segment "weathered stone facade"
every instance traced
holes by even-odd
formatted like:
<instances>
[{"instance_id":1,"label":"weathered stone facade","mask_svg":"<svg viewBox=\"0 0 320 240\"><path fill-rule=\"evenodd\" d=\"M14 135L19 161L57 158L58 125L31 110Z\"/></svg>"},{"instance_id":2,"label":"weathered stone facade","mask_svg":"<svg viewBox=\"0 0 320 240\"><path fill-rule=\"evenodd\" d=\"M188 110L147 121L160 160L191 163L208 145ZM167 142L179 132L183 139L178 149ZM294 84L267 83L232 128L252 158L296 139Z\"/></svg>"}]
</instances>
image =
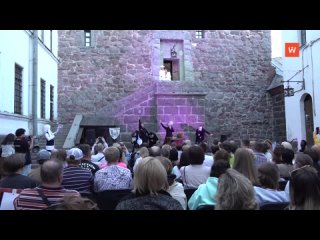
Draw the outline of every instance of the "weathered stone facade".
<instances>
[{"instance_id":1,"label":"weathered stone facade","mask_svg":"<svg viewBox=\"0 0 320 240\"><path fill-rule=\"evenodd\" d=\"M195 36L195 31L153 30L135 30L125 31L109 30L99 31L93 30L92 35L92 47L85 47L83 31L59 31L59 56L61 60L59 67L59 116L62 122L71 122L77 112L93 117L113 119L113 123L121 127L123 141L130 139L129 133L138 128L138 119L142 118L146 123L146 127L152 131L163 132L160 126L160 121L174 120L177 131L189 131L202 124L218 138L223 134L230 134L235 141L244 138L256 139L272 138L274 126L272 106L268 103L266 90L274 74L270 63L271 59L271 48L270 31L260 30L241 31L223 30L213 30L203 31L205 37L198 40ZM172 68L176 68L180 81L159 81L159 70L164 61L172 61ZM173 47L178 55L173 59L170 55L170 51Z\"/></svg>"}]
</instances>

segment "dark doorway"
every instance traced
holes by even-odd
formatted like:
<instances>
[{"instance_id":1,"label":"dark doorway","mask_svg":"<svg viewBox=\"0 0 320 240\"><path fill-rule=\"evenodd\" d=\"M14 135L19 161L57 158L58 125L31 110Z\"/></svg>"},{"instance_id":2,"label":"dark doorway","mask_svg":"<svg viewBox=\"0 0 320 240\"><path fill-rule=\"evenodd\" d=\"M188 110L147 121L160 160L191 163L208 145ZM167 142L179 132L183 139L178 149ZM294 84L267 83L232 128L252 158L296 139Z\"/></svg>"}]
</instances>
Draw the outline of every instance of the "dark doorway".
<instances>
[{"instance_id":1,"label":"dark doorway","mask_svg":"<svg viewBox=\"0 0 320 240\"><path fill-rule=\"evenodd\" d=\"M163 64L168 71L169 72L170 72L172 80L180 80L179 67L179 59L164 59L164 64Z\"/></svg>"},{"instance_id":2,"label":"dark doorway","mask_svg":"<svg viewBox=\"0 0 320 240\"><path fill-rule=\"evenodd\" d=\"M112 144L118 141L119 137L115 140L112 138L111 137L109 132L109 128L113 128L117 126L83 126L84 130L83 131L82 137L80 142L83 143L89 144L91 147L95 142L97 137L104 137L108 145L108 146L112 146Z\"/></svg>"},{"instance_id":3,"label":"dark doorway","mask_svg":"<svg viewBox=\"0 0 320 240\"><path fill-rule=\"evenodd\" d=\"M314 124L313 121L313 112L312 99L310 95L307 95L305 98L304 102L305 120L306 139L307 142L310 147L314 144L313 137Z\"/></svg>"}]
</instances>

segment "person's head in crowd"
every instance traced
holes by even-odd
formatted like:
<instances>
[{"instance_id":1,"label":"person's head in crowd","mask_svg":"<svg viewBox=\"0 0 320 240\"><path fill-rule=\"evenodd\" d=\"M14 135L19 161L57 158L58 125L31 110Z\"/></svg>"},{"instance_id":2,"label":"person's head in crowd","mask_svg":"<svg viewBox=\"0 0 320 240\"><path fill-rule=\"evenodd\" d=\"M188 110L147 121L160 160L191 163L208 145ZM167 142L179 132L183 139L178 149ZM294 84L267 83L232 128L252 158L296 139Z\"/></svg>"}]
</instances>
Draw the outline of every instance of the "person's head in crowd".
<instances>
[{"instance_id":1,"label":"person's head in crowd","mask_svg":"<svg viewBox=\"0 0 320 240\"><path fill-rule=\"evenodd\" d=\"M60 149L58 150L54 149L51 153L51 159L55 160L59 160L63 162L66 162L67 157L67 153L65 149Z\"/></svg>"},{"instance_id":2,"label":"person's head in crowd","mask_svg":"<svg viewBox=\"0 0 320 240\"><path fill-rule=\"evenodd\" d=\"M231 152L234 154L238 148L238 144L234 141L230 141L231 148Z\"/></svg>"},{"instance_id":3,"label":"person's head in crowd","mask_svg":"<svg viewBox=\"0 0 320 240\"><path fill-rule=\"evenodd\" d=\"M83 159L83 153L81 149L77 148L73 148L67 151L67 161L68 165L78 165L80 164L82 159Z\"/></svg>"},{"instance_id":4,"label":"person's head in crowd","mask_svg":"<svg viewBox=\"0 0 320 240\"><path fill-rule=\"evenodd\" d=\"M82 151L83 153L83 159L87 160L91 160L91 149L89 144L80 144L79 147Z\"/></svg>"},{"instance_id":5,"label":"person's head in crowd","mask_svg":"<svg viewBox=\"0 0 320 240\"><path fill-rule=\"evenodd\" d=\"M96 153L102 153L104 149L104 145L101 143L99 143L95 145L94 149Z\"/></svg>"},{"instance_id":6,"label":"person's head in crowd","mask_svg":"<svg viewBox=\"0 0 320 240\"><path fill-rule=\"evenodd\" d=\"M17 129L15 133L16 137L21 138L25 137L25 134L26 130L22 128L18 128L20 129Z\"/></svg>"},{"instance_id":7,"label":"person's head in crowd","mask_svg":"<svg viewBox=\"0 0 320 240\"><path fill-rule=\"evenodd\" d=\"M314 149L310 148L312 149L308 149L303 152L308 155L312 158L314 167L317 163L318 165L318 155L317 153Z\"/></svg>"},{"instance_id":8,"label":"person's head in crowd","mask_svg":"<svg viewBox=\"0 0 320 240\"><path fill-rule=\"evenodd\" d=\"M179 164L179 160L178 155L179 155L177 149L174 148L170 150L169 159L172 163L174 166Z\"/></svg>"},{"instance_id":9,"label":"person's head in crowd","mask_svg":"<svg viewBox=\"0 0 320 240\"><path fill-rule=\"evenodd\" d=\"M306 150L307 146L308 145L306 140L301 140L300 145L300 151L298 152L304 152Z\"/></svg>"},{"instance_id":10,"label":"person's head in crowd","mask_svg":"<svg viewBox=\"0 0 320 240\"><path fill-rule=\"evenodd\" d=\"M190 161L189 152L190 148L186 150L181 153L180 160L178 167L180 169L182 167L190 165Z\"/></svg>"},{"instance_id":11,"label":"person's head in crowd","mask_svg":"<svg viewBox=\"0 0 320 240\"><path fill-rule=\"evenodd\" d=\"M221 149L217 151L216 151L214 155L214 159L223 159L227 161L229 163L230 156L229 152L225 151L227 150Z\"/></svg>"},{"instance_id":12,"label":"person's head in crowd","mask_svg":"<svg viewBox=\"0 0 320 240\"><path fill-rule=\"evenodd\" d=\"M96 203L89 199L78 196L65 196L57 203L52 205L45 209L43 210L99 210L99 209Z\"/></svg>"},{"instance_id":13,"label":"person's head in crowd","mask_svg":"<svg viewBox=\"0 0 320 240\"><path fill-rule=\"evenodd\" d=\"M107 149L105 153L105 157L109 165L112 164L117 164L119 161L120 157L120 153L118 148L113 146L108 148Z\"/></svg>"},{"instance_id":14,"label":"person's head in crowd","mask_svg":"<svg viewBox=\"0 0 320 240\"><path fill-rule=\"evenodd\" d=\"M252 184L250 180L241 174L237 171L233 169L227 169L225 173L220 176L216 196L217 203L215 207L216 210L255 210L259 208L255 198L255 192Z\"/></svg>"},{"instance_id":15,"label":"person's head in crowd","mask_svg":"<svg viewBox=\"0 0 320 240\"><path fill-rule=\"evenodd\" d=\"M204 153L207 153L208 147L208 146L205 142L201 142L203 143L199 143L201 144L199 145L202 149Z\"/></svg>"},{"instance_id":16,"label":"person's head in crowd","mask_svg":"<svg viewBox=\"0 0 320 240\"><path fill-rule=\"evenodd\" d=\"M144 158L149 156L149 151L147 147L142 147L140 150L140 155L143 159Z\"/></svg>"},{"instance_id":17,"label":"person's head in crowd","mask_svg":"<svg viewBox=\"0 0 320 240\"><path fill-rule=\"evenodd\" d=\"M263 142L267 145L267 151L272 150L272 144L271 140L267 139Z\"/></svg>"},{"instance_id":18,"label":"person's head in crowd","mask_svg":"<svg viewBox=\"0 0 320 240\"><path fill-rule=\"evenodd\" d=\"M254 149L256 142L255 140L251 140L249 145L249 149L250 147L253 151Z\"/></svg>"},{"instance_id":19,"label":"person's head in crowd","mask_svg":"<svg viewBox=\"0 0 320 240\"><path fill-rule=\"evenodd\" d=\"M223 159L219 159L215 160L211 168L210 177L214 177L218 178L223 174L227 171L226 170L230 168L230 166L229 162L228 162Z\"/></svg>"},{"instance_id":20,"label":"person's head in crowd","mask_svg":"<svg viewBox=\"0 0 320 240\"><path fill-rule=\"evenodd\" d=\"M153 157L147 157L142 159L141 159L135 171L134 180L134 185L133 192L137 194L147 194L156 195L160 190L164 190L168 189L169 185L167 179L167 174L166 170L162 164L159 160Z\"/></svg>"},{"instance_id":21,"label":"person's head in crowd","mask_svg":"<svg viewBox=\"0 0 320 240\"><path fill-rule=\"evenodd\" d=\"M161 156L161 148L157 146L152 146L149 150L149 154L152 158L153 157Z\"/></svg>"},{"instance_id":22,"label":"person's head in crowd","mask_svg":"<svg viewBox=\"0 0 320 240\"><path fill-rule=\"evenodd\" d=\"M5 174L8 175L12 175L20 172L24 166L25 160L25 154L20 153L16 153L16 154L11 155L3 159L2 167Z\"/></svg>"},{"instance_id":23,"label":"person's head in crowd","mask_svg":"<svg viewBox=\"0 0 320 240\"><path fill-rule=\"evenodd\" d=\"M232 144L228 141L225 141L220 144L220 149L224 149L225 150L229 153L232 153L233 148Z\"/></svg>"},{"instance_id":24,"label":"person's head in crowd","mask_svg":"<svg viewBox=\"0 0 320 240\"><path fill-rule=\"evenodd\" d=\"M161 149L161 156L166 157L164 158L169 158L170 151L172 148L170 145L166 144L164 144Z\"/></svg>"},{"instance_id":25,"label":"person's head in crowd","mask_svg":"<svg viewBox=\"0 0 320 240\"><path fill-rule=\"evenodd\" d=\"M293 164L292 161L293 160L295 155L293 151L294 150L287 149L283 149L282 154L282 163L291 165Z\"/></svg>"},{"instance_id":26,"label":"person's head in crowd","mask_svg":"<svg viewBox=\"0 0 320 240\"><path fill-rule=\"evenodd\" d=\"M43 184L43 185L48 184L52 184L61 185L63 172L63 165L61 161L47 160L49 161L45 161L41 166L40 174Z\"/></svg>"},{"instance_id":27,"label":"person's head in crowd","mask_svg":"<svg viewBox=\"0 0 320 240\"><path fill-rule=\"evenodd\" d=\"M290 187L289 193L290 197L290 209L297 210L320 210L320 181L317 170L313 167L309 165L305 165L304 167L298 168L291 172L291 178L289 187Z\"/></svg>"},{"instance_id":28,"label":"person's head in crowd","mask_svg":"<svg viewBox=\"0 0 320 240\"><path fill-rule=\"evenodd\" d=\"M183 145L187 145L191 146L192 145L191 140L187 139L185 140L184 141Z\"/></svg>"},{"instance_id":29,"label":"person's head in crowd","mask_svg":"<svg viewBox=\"0 0 320 240\"><path fill-rule=\"evenodd\" d=\"M318 162L320 159L320 144L315 144L317 145L314 145L310 148L312 149L317 153L318 157Z\"/></svg>"},{"instance_id":30,"label":"person's head in crowd","mask_svg":"<svg viewBox=\"0 0 320 240\"><path fill-rule=\"evenodd\" d=\"M233 168L245 176L255 185L259 183L257 174L257 170L255 164L255 157L253 153L249 150L245 148L240 148L236 150Z\"/></svg>"},{"instance_id":31,"label":"person's head in crowd","mask_svg":"<svg viewBox=\"0 0 320 240\"><path fill-rule=\"evenodd\" d=\"M189 154L190 164L193 165L202 165L205 157L204 153L201 147L197 146L192 146L189 150Z\"/></svg>"},{"instance_id":32,"label":"person's head in crowd","mask_svg":"<svg viewBox=\"0 0 320 240\"><path fill-rule=\"evenodd\" d=\"M192 146L188 144L184 144L182 147L182 150L183 152L187 150Z\"/></svg>"},{"instance_id":33,"label":"person's head in crowd","mask_svg":"<svg viewBox=\"0 0 320 240\"><path fill-rule=\"evenodd\" d=\"M272 163L266 162L268 163L263 163L259 166L258 171L258 176L259 182L262 187L270 189L277 190L279 186L278 181L279 183L280 175L279 170L277 165Z\"/></svg>"},{"instance_id":34,"label":"person's head in crowd","mask_svg":"<svg viewBox=\"0 0 320 240\"><path fill-rule=\"evenodd\" d=\"M285 149L284 146L280 145L276 145L272 153L272 161L277 164L281 164L282 162L282 153L284 150Z\"/></svg>"},{"instance_id":35,"label":"person's head in crowd","mask_svg":"<svg viewBox=\"0 0 320 240\"><path fill-rule=\"evenodd\" d=\"M170 187L173 184L175 179L176 175L173 175L172 173L173 165L171 161L167 158L160 156L161 157L157 157L157 158L162 164L166 170L168 178L167 176L167 179Z\"/></svg>"},{"instance_id":36,"label":"person's head in crowd","mask_svg":"<svg viewBox=\"0 0 320 240\"><path fill-rule=\"evenodd\" d=\"M259 153L263 153L263 154L267 152L266 145L265 143L261 141L257 141L255 144L254 149L254 151Z\"/></svg>"},{"instance_id":37,"label":"person's head in crowd","mask_svg":"<svg viewBox=\"0 0 320 240\"><path fill-rule=\"evenodd\" d=\"M211 147L211 151L214 156L216 152L220 150L219 146L217 145L212 145Z\"/></svg>"},{"instance_id":38,"label":"person's head in crowd","mask_svg":"<svg viewBox=\"0 0 320 240\"><path fill-rule=\"evenodd\" d=\"M15 139L15 135L11 133L7 135L2 142L1 145L11 145L13 144Z\"/></svg>"},{"instance_id":39,"label":"person's head in crowd","mask_svg":"<svg viewBox=\"0 0 320 240\"><path fill-rule=\"evenodd\" d=\"M291 149L292 151L292 147L291 143L285 141L281 143L282 146L287 149Z\"/></svg>"},{"instance_id":40,"label":"person's head in crowd","mask_svg":"<svg viewBox=\"0 0 320 240\"><path fill-rule=\"evenodd\" d=\"M43 149L39 151L37 155L37 160L40 165L44 163L45 161L50 160L51 156L51 153L48 151L44 149Z\"/></svg>"},{"instance_id":41,"label":"person's head in crowd","mask_svg":"<svg viewBox=\"0 0 320 240\"><path fill-rule=\"evenodd\" d=\"M297 153L295 156L294 168L297 169L295 168L300 168L306 165L308 165L313 166L313 162L312 158L308 155L303 153Z\"/></svg>"}]
</instances>

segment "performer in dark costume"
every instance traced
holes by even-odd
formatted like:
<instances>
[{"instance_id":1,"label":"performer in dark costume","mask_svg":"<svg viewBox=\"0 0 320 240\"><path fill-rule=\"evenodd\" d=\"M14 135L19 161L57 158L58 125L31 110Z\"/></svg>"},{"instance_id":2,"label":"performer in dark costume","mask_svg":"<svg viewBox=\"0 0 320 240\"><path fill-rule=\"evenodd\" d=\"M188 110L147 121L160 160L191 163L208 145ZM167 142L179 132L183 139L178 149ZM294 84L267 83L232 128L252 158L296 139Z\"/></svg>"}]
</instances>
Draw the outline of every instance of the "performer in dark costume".
<instances>
[{"instance_id":1,"label":"performer in dark costume","mask_svg":"<svg viewBox=\"0 0 320 240\"><path fill-rule=\"evenodd\" d=\"M154 132L149 132L149 148L150 148L156 144L157 144L158 140L159 140L157 136Z\"/></svg>"},{"instance_id":2,"label":"performer in dark costume","mask_svg":"<svg viewBox=\"0 0 320 240\"><path fill-rule=\"evenodd\" d=\"M199 144L203 142L205 137L205 133L210 134L212 136L213 134L204 129L202 126L198 126L200 127L196 130L196 139L195 144Z\"/></svg>"},{"instance_id":3,"label":"performer in dark costume","mask_svg":"<svg viewBox=\"0 0 320 240\"><path fill-rule=\"evenodd\" d=\"M166 135L164 140L164 144L171 144L171 141L173 137L173 133L174 131L173 126L172 128L173 123L171 120L167 125L166 127L161 121L160 123L162 127L166 130Z\"/></svg>"},{"instance_id":4,"label":"performer in dark costume","mask_svg":"<svg viewBox=\"0 0 320 240\"><path fill-rule=\"evenodd\" d=\"M144 124L142 123L140 119L139 120L139 135L142 141L142 143L144 143L148 144L149 137L149 133L146 129L145 127L144 129Z\"/></svg>"}]
</instances>

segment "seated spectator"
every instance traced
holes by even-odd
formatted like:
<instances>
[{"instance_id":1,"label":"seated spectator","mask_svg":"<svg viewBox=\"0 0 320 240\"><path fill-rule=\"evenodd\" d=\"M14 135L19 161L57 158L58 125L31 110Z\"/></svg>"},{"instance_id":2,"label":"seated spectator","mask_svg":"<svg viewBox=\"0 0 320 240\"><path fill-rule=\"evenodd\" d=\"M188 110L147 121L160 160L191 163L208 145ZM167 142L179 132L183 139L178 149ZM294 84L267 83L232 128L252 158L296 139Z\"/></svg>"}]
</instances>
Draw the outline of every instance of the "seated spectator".
<instances>
[{"instance_id":1,"label":"seated spectator","mask_svg":"<svg viewBox=\"0 0 320 240\"><path fill-rule=\"evenodd\" d=\"M313 166L318 172L319 178L320 176L320 165L318 164L319 158L317 151L316 152L315 148L310 148L312 149L308 149L303 152L308 155L312 158L313 162Z\"/></svg>"},{"instance_id":2,"label":"seated spectator","mask_svg":"<svg viewBox=\"0 0 320 240\"><path fill-rule=\"evenodd\" d=\"M272 162L272 144L271 140L268 139L264 141L264 143L266 146L266 151L265 155L267 159L268 162Z\"/></svg>"},{"instance_id":3,"label":"seated spectator","mask_svg":"<svg viewBox=\"0 0 320 240\"><path fill-rule=\"evenodd\" d=\"M197 146L194 146L189 149L189 154L190 164L189 166L181 167L180 170L181 175L183 183L185 188L198 188L199 185L205 183L210 175L211 168L202 165L204 160L204 153L201 147Z\"/></svg>"},{"instance_id":4,"label":"seated spectator","mask_svg":"<svg viewBox=\"0 0 320 240\"><path fill-rule=\"evenodd\" d=\"M25 154L17 153L18 154L11 155L3 159L3 169L5 177L0 181L0 187L4 188L23 189L28 188L32 188L36 187L36 183L31 179L28 177L21 174L21 172L24 166L25 162Z\"/></svg>"},{"instance_id":5,"label":"seated spectator","mask_svg":"<svg viewBox=\"0 0 320 240\"><path fill-rule=\"evenodd\" d=\"M257 173L257 169L255 163L255 157L252 152L245 148L238 148L235 154L235 159L234 166L233 168L245 176L251 181L253 185L259 185L259 183Z\"/></svg>"},{"instance_id":6,"label":"seated spectator","mask_svg":"<svg viewBox=\"0 0 320 240\"><path fill-rule=\"evenodd\" d=\"M226 172L226 170L231 167L230 166L228 161L221 159L223 160L217 159L219 160L216 160L211 168L210 176L207 180L205 184L201 184L191 197L188 202L189 209L191 210L195 210L201 205L214 205L216 204L216 200L215 196L217 191L219 177Z\"/></svg>"},{"instance_id":7,"label":"seated spectator","mask_svg":"<svg viewBox=\"0 0 320 240\"><path fill-rule=\"evenodd\" d=\"M233 167L234 161L234 153L232 152L234 149L234 148L233 144L228 141L225 141L220 144L220 149L222 149L226 150L229 154L229 163L231 167Z\"/></svg>"},{"instance_id":8,"label":"seated spectator","mask_svg":"<svg viewBox=\"0 0 320 240\"><path fill-rule=\"evenodd\" d=\"M11 155L15 154L15 150L14 145L15 135L11 133L7 135L2 142L1 145L2 152L0 157L7 157Z\"/></svg>"},{"instance_id":9,"label":"seated spectator","mask_svg":"<svg viewBox=\"0 0 320 240\"><path fill-rule=\"evenodd\" d=\"M101 165L106 164L107 164L107 162L105 158L104 152L102 151L104 151L104 147L102 143L97 143L94 148L97 153L96 154L91 156L91 161L100 167Z\"/></svg>"},{"instance_id":10,"label":"seated spectator","mask_svg":"<svg viewBox=\"0 0 320 240\"><path fill-rule=\"evenodd\" d=\"M90 145L86 144L80 144L79 147L83 154L83 158L81 160L80 167L87 169L91 171L93 175L100 169L96 164L91 162L91 154Z\"/></svg>"},{"instance_id":11,"label":"seated spectator","mask_svg":"<svg viewBox=\"0 0 320 240\"><path fill-rule=\"evenodd\" d=\"M279 180L280 178L278 166L272 163L262 163L258 169L258 178L260 183L260 187L254 187L256 195L256 199L259 205L261 206L270 203L284 203L289 202L289 199L284 191L277 191L279 186Z\"/></svg>"},{"instance_id":12,"label":"seated spectator","mask_svg":"<svg viewBox=\"0 0 320 240\"><path fill-rule=\"evenodd\" d=\"M154 157L161 156L161 148L158 146L154 146L150 148L149 151L149 156Z\"/></svg>"},{"instance_id":13,"label":"seated spectator","mask_svg":"<svg viewBox=\"0 0 320 240\"><path fill-rule=\"evenodd\" d=\"M285 148L281 145L276 145L272 154L272 162L277 164L281 164L282 162L282 152L283 152Z\"/></svg>"},{"instance_id":14,"label":"seated spectator","mask_svg":"<svg viewBox=\"0 0 320 240\"><path fill-rule=\"evenodd\" d=\"M172 173L173 166L172 168L172 162L168 159L164 157L157 157L161 163L162 163L166 170L168 179L169 187L167 190L168 193L175 199L180 202L180 203L184 210L186 210L187 206L187 199L186 194L185 194L183 185L175 180L176 176Z\"/></svg>"},{"instance_id":15,"label":"seated spectator","mask_svg":"<svg viewBox=\"0 0 320 240\"><path fill-rule=\"evenodd\" d=\"M52 205L45 209L43 210L99 210L96 203L95 203L91 200L87 198L79 197L81 196L64 196L60 201L55 204Z\"/></svg>"},{"instance_id":16,"label":"seated spectator","mask_svg":"<svg viewBox=\"0 0 320 240\"><path fill-rule=\"evenodd\" d=\"M50 160L51 156L51 153L48 151L44 149L42 150L40 150L37 155L37 160L40 166L38 168L34 169L29 173L28 177L30 177L37 185L41 185L42 183L41 175L40 174L41 166L45 161Z\"/></svg>"},{"instance_id":17,"label":"seated spectator","mask_svg":"<svg viewBox=\"0 0 320 240\"><path fill-rule=\"evenodd\" d=\"M20 210L41 210L46 208L49 206L58 202L65 196L80 196L79 192L72 190L68 190L61 187L63 169L63 165L59 161L49 160L45 161L41 167L41 173L42 185L33 189L24 189L20 194L14 201L15 209Z\"/></svg>"},{"instance_id":18,"label":"seated spectator","mask_svg":"<svg viewBox=\"0 0 320 240\"><path fill-rule=\"evenodd\" d=\"M200 146L203 150L205 154L205 158L203 164L203 166L206 166L211 168L213 164L213 156L208 153L207 154L208 147L206 143L202 142L201 144L200 142Z\"/></svg>"},{"instance_id":19,"label":"seated spectator","mask_svg":"<svg viewBox=\"0 0 320 240\"><path fill-rule=\"evenodd\" d=\"M94 191L97 192L108 190L129 189L131 186L132 177L129 169L121 167L117 165L120 157L120 153L117 147L109 147L106 151L106 157L108 160L108 167L105 168L98 171L95 176L94 181Z\"/></svg>"},{"instance_id":20,"label":"seated spectator","mask_svg":"<svg viewBox=\"0 0 320 240\"><path fill-rule=\"evenodd\" d=\"M133 193L122 199L117 206L115 210L183 210L181 204L175 199L166 191L169 186L167 178L167 174L165 169L159 160L155 158L151 157L147 157L142 159L136 169L134 179L134 186Z\"/></svg>"},{"instance_id":21,"label":"seated spectator","mask_svg":"<svg viewBox=\"0 0 320 240\"><path fill-rule=\"evenodd\" d=\"M262 164L268 162L267 157L266 158L265 154L267 151L267 149L265 143L264 143L260 141L256 142L254 149L255 161L256 168L257 168Z\"/></svg>"},{"instance_id":22,"label":"seated spectator","mask_svg":"<svg viewBox=\"0 0 320 240\"><path fill-rule=\"evenodd\" d=\"M303 153L298 152L295 156L295 161L293 166L294 170L297 169L301 168L305 166L313 166L313 162L312 158L308 155ZM285 188L285 191L288 197L289 197L290 181L288 181ZM292 173L291 171L290 175Z\"/></svg>"},{"instance_id":23,"label":"seated spectator","mask_svg":"<svg viewBox=\"0 0 320 240\"><path fill-rule=\"evenodd\" d=\"M294 150L293 149L291 143L285 141L280 144L286 149Z\"/></svg>"},{"instance_id":24,"label":"seated spectator","mask_svg":"<svg viewBox=\"0 0 320 240\"><path fill-rule=\"evenodd\" d=\"M179 165L180 160L179 159L179 154L177 149L175 148L173 148L170 150L169 159L171 162L173 167Z\"/></svg>"},{"instance_id":25,"label":"seated spectator","mask_svg":"<svg viewBox=\"0 0 320 240\"><path fill-rule=\"evenodd\" d=\"M134 164L133 170L135 173L135 170L141 159L149 156L149 151L147 147L143 147L140 149L139 156L136 160Z\"/></svg>"},{"instance_id":26,"label":"seated spectator","mask_svg":"<svg viewBox=\"0 0 320 240\"><path fill-rule=\"evenodd\" d=\"M188 150L183 151L180 158L179 164L173 167L173 171L172 172L175 176L176 174L176 179L177 181L182 182L181 172L180 171L181 167L187 166L190 165L189 153L189 149L186 149Z\"/></svg>"},{"instance_id":27,"label":"seated spectator","mask_svg":"<svg viewBox=\"0 0 320 240\"><path fill-rule=\"evenodd\" d=\"M62 162L64 168L68 166L67 161L67 153L65 149L59 149L61 150L56 150L51 152L51 159L54 160L58 160Z\"/></svg>"},{"instance_id":28,"label":"seated spectator","mask_svg":"<svg viewBox=\"0 0 320 240\"><path fill-rule=\"evenodd\" d=\"M169 158L170 152L170 151L172 148L170 145L166 144L164 144L161 149L161 156L166 157L164 158Z\"/></svg>"},{"instance_id":29,"label":"seated spectator","mask_svg":"<svg viewBox=\"0 0 320 240\"><path fill-rule=\"evenodd\" d=\"M222 174L219 179L218 188L216 195L216 199L217 203L215 209L218 210L255 210L259 209L259 205L257 203L255 198L255 194L253 186L250 180L237 171L233 169L228 169L225 174Z\"/></svg>"},{"instance_id":30,"label":"seated spectator","mask_svg":"<svg viewBox=\"0 0 320 240\"><path fill-rule=\"evenodd\" d=\"M290 173L293 169L293 166L292 161L294 158L294 154L293 150L287 149L283 149L282 154L282 163L278 164L277 165L279 169L280 177L287 179L291 178L290 177Z\"/></svg>"},{"instance_id":31,"label":"seated spectator","mask_svg":"<svg viewBox=\"0 0 320 240\"><path fill-rule=\"evenodd\" d=\"M222 159L226 161L230 164L230 155L227 151L223 149L219 149L219 150L215 152L214 157L214 159L220 159L220 160Z\"/></svg>"},{"instance_id":32,"label":"seated spectator","mask_svg":"<svg viewBox=\"0 0 320 240\"><path fill-rule=\"evenodd\" d=\"M320 180L317 172L315 168L309 165L304 166L296 169L291 173L290 188L290 210L320 210Z\"/></svg>"},{"instance_id":33,"label":"seated spectator","mask_svg":"<svg viewBox=\"0 0 320 240\"><path fill-rule=\"evenodd\" d=\"M81 168L80 166L81 160L83 157L82 151L78 148L71 148L67 153L67 159L68 167L64 168L63 173L63 180L61 184L61 185L67 189L74 190L81 192L88 192L92 191L93 184L94 180L92 173L88 168Z\"/></svg>"}]
</instances>

